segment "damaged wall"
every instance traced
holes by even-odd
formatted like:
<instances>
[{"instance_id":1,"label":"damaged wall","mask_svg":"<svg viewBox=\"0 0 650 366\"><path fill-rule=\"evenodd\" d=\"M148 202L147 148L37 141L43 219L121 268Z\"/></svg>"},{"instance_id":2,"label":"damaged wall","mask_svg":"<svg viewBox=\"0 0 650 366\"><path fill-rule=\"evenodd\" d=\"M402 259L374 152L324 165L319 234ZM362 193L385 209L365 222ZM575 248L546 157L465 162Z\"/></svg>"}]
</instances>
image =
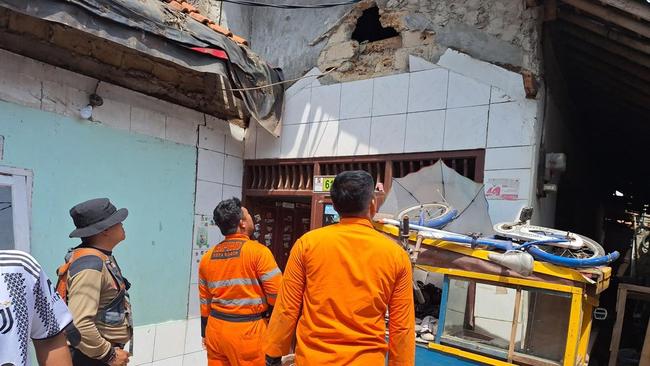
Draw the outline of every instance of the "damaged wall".
<instances>
[{"instance_id":1,"label":"damaged wall","mask_svg":"<svg viewBox=\"0 0 650 366\"><path fill-rule=\"evenodd\" d=\"M271 63L283 68L287 77L295 77L303 74L314 66L324 70L329 67L341 67L343 71L332 74L336 80L352 80L407 71L409 54L416 55L435 63L448 47L460 50L476 58L498 64L514 70L527 69L538 75L540 67L538 44L541 11L539 7L526 9L525 1L513 0L486 1L482 0L440 1L410 0L368 0L351 7L340 7L312 10L285 10L265 8L253 8L251 14L251 43L254 50ZM396 37L369 43L360 43L350 38L364 9L378 5L381 24L385 27L392 27L400 34ZM303 1L308 4L320 3L317 0Z\"/></svg>"}]
</instances>

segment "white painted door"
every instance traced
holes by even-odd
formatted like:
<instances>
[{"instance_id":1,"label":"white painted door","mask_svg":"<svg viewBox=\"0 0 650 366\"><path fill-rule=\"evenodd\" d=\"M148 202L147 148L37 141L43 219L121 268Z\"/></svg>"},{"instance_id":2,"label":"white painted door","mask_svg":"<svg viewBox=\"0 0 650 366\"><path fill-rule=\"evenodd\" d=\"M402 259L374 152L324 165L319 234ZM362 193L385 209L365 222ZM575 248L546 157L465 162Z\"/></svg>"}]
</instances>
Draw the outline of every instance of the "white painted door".
<instances>
[{"instance_id":1,"label":"white painted door","mask_svg":"<svg viewBox=\"0 0 650 366\"><path fill-rule=\"evenodd\" d=\"M29 183L31 177L27 175L10 174L4 173L0 166L0 249L16 249L28 252L30 251L30 223L29 219L30 199L31 192Z\"/></svg>"}]
</instances>

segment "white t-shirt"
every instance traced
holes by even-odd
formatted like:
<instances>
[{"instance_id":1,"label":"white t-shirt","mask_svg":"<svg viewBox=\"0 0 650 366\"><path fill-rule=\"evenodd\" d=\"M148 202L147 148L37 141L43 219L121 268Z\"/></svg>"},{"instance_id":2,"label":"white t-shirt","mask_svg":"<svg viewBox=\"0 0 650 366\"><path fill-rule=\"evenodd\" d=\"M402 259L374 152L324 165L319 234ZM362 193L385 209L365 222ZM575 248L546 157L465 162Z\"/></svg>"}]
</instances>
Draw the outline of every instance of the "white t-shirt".
<instances>
[{"instance_id":1,"label":"white t-shirt","mask_svg":"<svg viewBox=\"0 0 650 366\"><path fill-rule=\"evenodd\" d=\"M28 343L30 338L36 340L45 339L58 335L66 326L72 322L72 317L65 304L61 299L51 282L33 257L24 252L12 250L0 250L0 365L29 366L28 355Z\"/></svg>"}]
</instances>

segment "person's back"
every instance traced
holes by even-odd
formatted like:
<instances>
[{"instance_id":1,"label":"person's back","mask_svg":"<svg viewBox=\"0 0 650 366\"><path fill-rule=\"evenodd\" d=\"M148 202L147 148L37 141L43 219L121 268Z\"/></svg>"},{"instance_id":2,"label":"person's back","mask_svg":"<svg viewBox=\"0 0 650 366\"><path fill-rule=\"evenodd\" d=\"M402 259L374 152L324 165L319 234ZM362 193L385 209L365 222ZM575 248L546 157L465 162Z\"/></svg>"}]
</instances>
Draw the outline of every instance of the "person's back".
<instances>
[{"instance_id":1,"label":"person's back","mask_svg":"<svg viewBox=\"0 0 650 366\"><path fill-rule=\"evenodd\" d=\"M71 361L64 333L64 329L72 323L72 317L66 306L53 287L51 282L37 261L29 254L15 250L0 250L0 365L29 366L28 351L28 342L32 338L39 365L44 366L71 366Z\"/></svg>"},{"instance_id":2,"label":"person's back","mask_svg":"<svg viewBox=\"0 0 650 366\"><path fill-rule=\"evenodd\" d=\"M387 346L385 339L385 315L392 296L401 295L408 302L412 302L410 280L410 264L404 250L374 230L367 219L343 218L340 223L313 231L303 236L296 244L301 252L306 280L303 315L298 322L296 334L299 350L320 348L318 358L322 364L348 364L349 359L360 365L378 365L384 363ZM299 352L297 358L307 357ZM308 357L316 357L312 350Z\"/></svg>"},{"instance_id":3,"label":"person's back","mask_svg":"<svg viewBox=\"0 0 650 366\"><path fill-rule=\"evenodd\" d=\"M225 236L225 240L211 248L202 258L199 267L199 292L201 307L202 327L201 332L206 347L209 366L262 366L264 362L264 354L262 350L262 338L266 328L269 307L274 305L281 278L281 273L269 249L250 238L254 227L251 216L238 199L232 198L219 203L214 211L214 219L221 231Z\"/></svg>"},{"instance_id":4,"label":"person's back","mask_svg":"<svg viewBox=\"0 0 650 366\"><path fill-rule=\"evenodd\" d=\"M412 273L408 255L398 245L374 230L368 217L375 212L375 202L372 198L372 179L363 172L349 172L353 179L362 180L360 189L366 190L365 197L356 198L362 202L351 207L365 207L365 210L340 209L345 207L337 192L332 192L332 199L342 218L340 223L307 233L295 243L283 276L283 282L274 313L270 322L265 344L265 350L270 364L277 364L279 356L287 354L295 333L296 339L296 365L359 365L364 366L385 365L388 353L388 365L412 365L414 361L415 336L414 331L414 306L412 288ZM389 343L386 342L384 317L388 309L389 315ZM347 177L344 173L336 177L332 190L338 189L336 181L345 182ZM347 188L353 200L357 194L354 183Z\"/></svg>"}]
</instances>

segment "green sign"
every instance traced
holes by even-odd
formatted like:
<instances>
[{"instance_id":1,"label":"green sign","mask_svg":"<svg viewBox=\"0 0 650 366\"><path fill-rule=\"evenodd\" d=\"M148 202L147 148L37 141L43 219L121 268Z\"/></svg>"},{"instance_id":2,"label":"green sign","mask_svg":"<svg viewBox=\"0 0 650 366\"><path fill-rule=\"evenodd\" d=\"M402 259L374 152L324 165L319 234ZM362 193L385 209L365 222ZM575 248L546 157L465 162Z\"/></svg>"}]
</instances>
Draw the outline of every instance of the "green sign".
<instances>
[{"instance_id":1,"label":"green sign","mask_svg":"<svg viewBox=\"0 0 650 366\"><path fill-rule=\"evenodd\" d=\"M314 176L314 178L313 191L319 193L325 193L330 191L332 184L334 180L335 176Z\"/></svg>"}]
</instances>

